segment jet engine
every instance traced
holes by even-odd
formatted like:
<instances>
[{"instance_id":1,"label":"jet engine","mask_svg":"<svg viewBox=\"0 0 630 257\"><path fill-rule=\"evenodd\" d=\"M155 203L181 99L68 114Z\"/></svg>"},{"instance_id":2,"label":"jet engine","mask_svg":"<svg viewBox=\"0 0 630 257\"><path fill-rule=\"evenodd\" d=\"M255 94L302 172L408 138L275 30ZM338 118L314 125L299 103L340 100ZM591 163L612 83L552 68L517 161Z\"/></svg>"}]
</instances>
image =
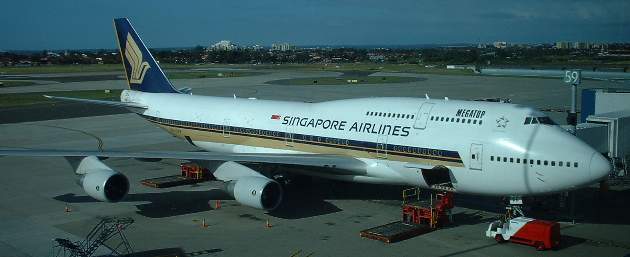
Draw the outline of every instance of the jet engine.
<instances>
[{"instance_id":1,"label":"jet engine","mask_svg":"<svg viewBox=\"0 0 630 257\"><path fill-rule=\"evenodd\" d=\"M253 176L241 177L237 180L228 182L226 191L234 197L236 201L244 205L259 209L272 210L279 206L281 202L283 193L281 185L277 182L265 177Z\"/></svg>"},{"instance_id":2,"label":"jet engine","mask_svg":"<svg viewBox=\"0 0 630 257\"><path fill-rule=\"evenodd\" d=\"M80 160L75 172L79 175L78 183L89 196L100 201L109 202L118 202L129 192L129 182L126 176L111 169L94 156L89 156Z\"/></svg>"},{"instance_id":3,"label":"jet engine","mask_svg":"<svg viewBox=\"0 0 630 257\"><path fill-rule=\"evenodd\" d=\"M232 196L238 203L254 208L268 210L272 210L279 206L282 200L283 193L282 186L277 181L267 178L251 168L235 162L230 161L226 162L218 162L205 165L211 170L213 170L213 174L217 179L225 182L223 190Z\"/></svg>"}]
</instances>

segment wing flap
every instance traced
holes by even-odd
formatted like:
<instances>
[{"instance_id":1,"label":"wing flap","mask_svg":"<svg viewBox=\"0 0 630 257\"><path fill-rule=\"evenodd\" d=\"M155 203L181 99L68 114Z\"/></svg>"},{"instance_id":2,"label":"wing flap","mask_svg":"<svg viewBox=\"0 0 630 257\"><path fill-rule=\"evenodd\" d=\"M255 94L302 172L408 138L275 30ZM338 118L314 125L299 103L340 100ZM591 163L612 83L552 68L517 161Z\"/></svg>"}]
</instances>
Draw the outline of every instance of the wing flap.
<instances>
[{"instance_id":1,"label":"wing flap","mask_svg":"<svg viewBox=\"0 0 630 257\"><path fill-rule=\"evenodd\" d=\"M353 157L335 155L309 154L284 154L262 153L227 153L205 152L138 152L116 151L78 151L56 150L26 150L0 149L0 156L23 156L46 157L81 157L90 156L114 158L160 159L202 160L209 161L225 161L259 163L266 163L299 165L329 168L325 171L337 175L366 175L366 163Z\"/></svg>"}]
</instances>

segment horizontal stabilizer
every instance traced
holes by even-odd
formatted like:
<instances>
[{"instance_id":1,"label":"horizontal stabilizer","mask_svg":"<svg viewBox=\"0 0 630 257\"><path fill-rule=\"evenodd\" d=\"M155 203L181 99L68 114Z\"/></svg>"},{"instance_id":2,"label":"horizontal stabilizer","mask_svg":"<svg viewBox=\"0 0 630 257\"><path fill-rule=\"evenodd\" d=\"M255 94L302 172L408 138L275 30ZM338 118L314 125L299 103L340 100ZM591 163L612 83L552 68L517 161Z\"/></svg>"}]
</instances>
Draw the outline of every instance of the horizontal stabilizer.
<instances>
[{"instance_id":1,"label":"horizontal stabilizer","mask_svg":"<svg viewBox=\"0 0 630 257\"><path fill-rule=\"evenodd\" d=\"M148 107L137 103L129 102L108 101L104 100L83 99L79 98L60 97L54 96L43 95L44 97L55 100L68 101L78 102L90 104L104 105L116 107L134 108L141 109L147 109Z\"/></svg>"}]
</instances>

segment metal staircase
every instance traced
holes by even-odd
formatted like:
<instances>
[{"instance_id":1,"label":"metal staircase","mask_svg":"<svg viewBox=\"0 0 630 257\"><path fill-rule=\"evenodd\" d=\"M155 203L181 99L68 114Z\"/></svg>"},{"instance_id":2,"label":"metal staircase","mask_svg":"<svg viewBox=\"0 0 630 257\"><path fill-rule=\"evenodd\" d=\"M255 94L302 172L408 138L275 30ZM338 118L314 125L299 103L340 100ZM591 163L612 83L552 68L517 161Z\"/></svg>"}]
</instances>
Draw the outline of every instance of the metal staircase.
<instances>
[{"instance_id":1,"label":"metal staircase","mask_svg":"<svg viewBox=\"0 0 630 257\"><path fill-rule=\"evenodd\" d=\"M79 242L73 242L68 239L57 238L53 241L57 244L53 246L53 256L58 257L90 257L102 246L110 250L111 251L110 256L119 256L133 253L131 246L124 233L125 229L135 221L131 218L103 217L100 221L88 234L84 240ZM113 238L117 236L117 240Z\"/></svg>"}]
</instances>

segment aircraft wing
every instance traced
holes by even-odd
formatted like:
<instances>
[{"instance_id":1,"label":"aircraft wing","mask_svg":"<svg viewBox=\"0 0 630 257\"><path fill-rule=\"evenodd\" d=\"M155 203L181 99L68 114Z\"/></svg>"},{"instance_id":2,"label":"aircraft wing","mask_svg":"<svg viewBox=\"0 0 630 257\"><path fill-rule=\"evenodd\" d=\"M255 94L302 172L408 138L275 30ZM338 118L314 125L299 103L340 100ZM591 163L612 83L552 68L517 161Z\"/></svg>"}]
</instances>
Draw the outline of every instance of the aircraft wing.
<instances>
[{"instance_id":1,"label":"aircraft wing","mask_svg":"<svg viewBox=\"0 0 630 257\"><path fill-rule=\"evenodd\" d=\"M111 101L101 100L85 99L77 98L63 97L43 95L45 97L49 99L67 101L79 102L84 103L103 105L111 106L116 107L122 107L138 109L147 109L148 107L137 103L127 102Z\"/></svg>"},{"instance_id":2,"label":"aircraft wing","mask_svg":"<svg viewBox=\"0 0 630 257\"><path fill-rule=\"evenodd\" d=\"M191 152L171 151L149 152L107 151L79 151L57 150L38 150L22 149L18 150L10 149L0 149L0 156L22 156L45 157L83 157L90 156L114 158L158 159L168 159L216 161L228 161L239 162L262 163L285 164L329 168L324 171L329 174L342 175L364 175L366 172L366 164L362 161L352 157L337 155L309 154L287 154L265 153L228 153L206 152Z\"/></svg>"}]
</instances>

